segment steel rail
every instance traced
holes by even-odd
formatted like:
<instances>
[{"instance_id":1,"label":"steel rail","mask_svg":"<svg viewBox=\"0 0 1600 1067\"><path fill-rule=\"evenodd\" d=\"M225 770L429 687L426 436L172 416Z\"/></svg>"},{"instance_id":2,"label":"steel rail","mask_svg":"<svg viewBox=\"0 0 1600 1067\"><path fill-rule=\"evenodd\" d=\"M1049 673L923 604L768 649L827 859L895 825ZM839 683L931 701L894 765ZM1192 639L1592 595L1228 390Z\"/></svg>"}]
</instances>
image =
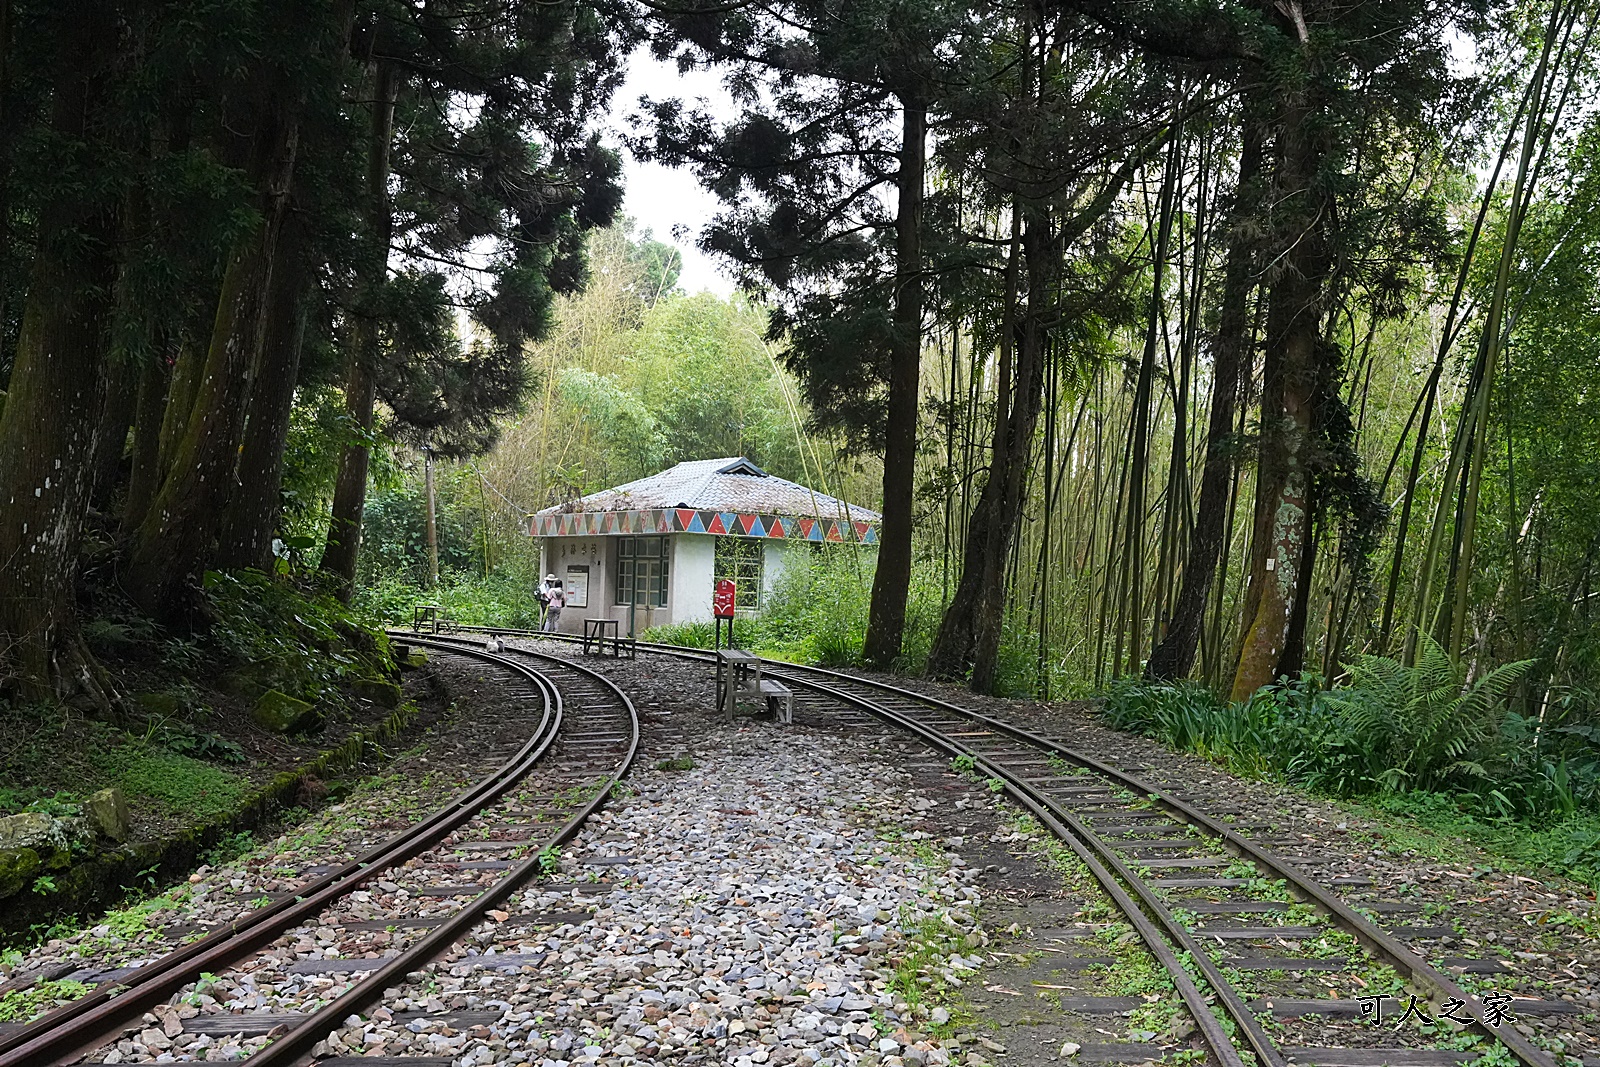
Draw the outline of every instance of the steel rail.
<instances>
[{"instance_id":1,"label":"steel rail","mask_svg":"<svg viewBox=\"0 0 1600 1067\"><path fill-rule=\"evenodd\" d=\"M234 965L384 872L432 848L523 779L554 742L559 721L559 706L551 699L555 689L538 672L506 658L502 663L534 684L543 704L540 720L529 740L506 762L423 821L382 842L286 898L252 911L249 915L165 955L115 983L108 983L0 1038L0 1067L31 1067L68 1061L97 1046L205 972L218 973ZM454 653L496 659L481 650L465 649L442 642L423 642L408 636L411 641Z\"/></svg>"},{"instance_id":2,"label":"steel rail","mask_svg":"<svg viewBox=\"0 0 1600 1067\"><path fill-rule=\"evenodd\" d=\"M858 707L920 737L929 744L954 756L967 756L1005 784L1005 792L1072 849L1128 919L1143 942L1168 973L1220 1067L1244 1067L1244 1061L1179 956L1117 878L1123 878L1155 914L1162 927L1205 973L1231 1019L1251 1037L1251 1044L1267 1067L1285 1067L1285 1061L1266 1037L1257 1020L1185 931L1149 895L1149 890L1122 865L1121 861L1085 841L1092 841L1077 819L1013 772L973 748L910 717L843 691L810 681L805 687Z\"/></svg>"},{"instance_id":3,"label":"steel rail","mask_svg":"<svg viewBox=\"0 0 1600 1067\"><path fill-rule=\"evenodd\" d=\"M1333 922L1435 1000L1459 1000L1481 1033L1497 1040L1525 1067L1555 1067L1555 1060L1507 1022L1492 1019L1482 1002L1399 940L1379 928L1285 858L1245 838L1223 822L1145 780L1062 743L937 697L876 680L819 667L762 659L762 671L809 688L831 688L796 674L819 675L833 682L862 686L951 714L1042 751L1060 757L1153 800L1164 809L1221 840L1237 854L1256 863L1291 886L1296 893L1311 902ZM652 642L636 642L639 650L705 662L713 657L708 650ZM578 642L578 637L505 628L461 627L468 630Z\"/></svg>"},{"instance_id":4,"label":"steel rail","mask_svg":"<svg viewBox=\"0 0 1600 1067\"><path fill-rule=\"evenodd\" d=\"M954 756L967 755L1004 783L1006 792L1075 853L1131 923L1141 940L1170 976L1219 1067L1246 1067L1242 1057L1168 938L1177 943L1213 987L1225 1012L1245 1035L1263 1067L1286 1067L1286 1062L1241 997L1193 939L1139 878L1074 816L1054 800L987 755L938 730L872 700L820 683L788 676L796 685L857 707L919 737L927 743ZM697 649L675 652L682 658L706 661ZM1122 880L1139 896L1139 903L1130 898ZM1155 916L1161 927L1153 923L1145 909ZM783 677L783 671L773 670L772 675Z\"/></svg>"},{"instance_id":5,"label":"steel rail","mask_svg":"<svg viewBox=\"0 0 1600 1067\"><path fill-rule=\"evenodd\" d=\"M289 1067L310 1054L315 1045L350 1015L360 1013L381 998L385 990L440 956L482 921L486 913L543 870L543 852L570 841L588 818L604 804L621 778L629 771L636 756L640 738L640 720L632 702L614 683L587 667L560 658L526 650L516 650L525 655L542 658L590 677L612 691L630 719L631 735L628 748L616 768L607 775L593 797L529 857L465 905L444 924L310 1016L285 1035L248 1058L256 1067Z\"/></svg>"},{"instance_id":6,"label":"steel rail","mask_svg":"<svg viewBox=\"0 0 1600 1067\"><path fill-rule=\"evenodd\" d=\"M1529 1067L1555 1067L1555 1060L1507 1023L1491 1021L1482 1003L1398 939L1379 928L1285 858L1239 834L1228 825L1148 781L1059 742L995 718L923 693L822 668L765 661L781 668L796 668L887 692L954 714L1035 748L1062 757L1156 802L1168 811L1224 841L1232 850L1276 875L1317 906L1339 927L1434 997L1459 1000L1485 1034L1501 1041L1514 1056Z\"/></svg>"}]
</instances>

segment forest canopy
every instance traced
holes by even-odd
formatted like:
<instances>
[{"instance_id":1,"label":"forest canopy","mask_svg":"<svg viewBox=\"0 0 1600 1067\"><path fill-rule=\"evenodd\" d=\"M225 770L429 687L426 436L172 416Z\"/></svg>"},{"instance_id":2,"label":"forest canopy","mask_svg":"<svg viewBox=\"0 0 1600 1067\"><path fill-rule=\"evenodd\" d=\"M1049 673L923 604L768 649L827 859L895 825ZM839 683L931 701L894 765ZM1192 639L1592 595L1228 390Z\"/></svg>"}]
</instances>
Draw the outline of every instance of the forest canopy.
<instances>
[{"instance_id":1,"label":"forest canopy","mask_svg":"<svg viewBox=\"0 0 1600 1067\"><path fill-rule=\"evenodd\" d=\"M434 581L422 483L438 477L434 540L445 574L525 588L534 578L526 513L690 459L734 455L883 511L879 551L841 659L962 682L982 692L1088 695L1129 683L1167 694L1198 685L1219 710L1302 696L1331 729L1358 733L1383 717L1313 695L1423 674L1461 692L1496 678L1483 746L1525 730L1543 767L1593 766L1600 707L1599 497L1600 139L1593 4L1310 0L960 3L954 0L565 2L13 3L0 39L0 479L4 698L119 713L126 701L82 633L112 609L186 639L219 624L206 576L252 572L338 599L392 606ZM619 220L625 155L687 169L720 205L693 239L741 285L733 299L680 290L681 250ZM664 62L720 80L727 102L613 99L627 62ZM1489 765L1462 758L1457 780Z\"/></svg>"}]
</instances>

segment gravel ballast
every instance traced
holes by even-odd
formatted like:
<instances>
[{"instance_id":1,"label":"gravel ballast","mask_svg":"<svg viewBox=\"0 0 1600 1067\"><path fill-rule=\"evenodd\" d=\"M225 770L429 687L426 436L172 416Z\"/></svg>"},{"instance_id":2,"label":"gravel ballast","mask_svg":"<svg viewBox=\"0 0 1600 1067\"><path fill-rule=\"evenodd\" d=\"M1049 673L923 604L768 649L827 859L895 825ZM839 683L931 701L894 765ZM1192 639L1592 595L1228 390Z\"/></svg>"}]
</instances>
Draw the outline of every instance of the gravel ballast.
<instances>
[{"instance_id":1,"label":"gravel ballast","mask_svg":"<svg viewBox=\"0 0 1600 1067\"><path fill-rule=\"evenodd\" d=\"M663 1062L804 1063L950 1062L949 1054L891 987L892 961L923 922L936 922L954 939L983 942L975 931L977 891L959 859L935 850L931 864L877 831L918 816L903 803L905 773L872 764L862 742L793 733L776 736L764 729L717 726L688 748L689 770L645 770L630 781L637 792L597 816L567 852L558 884L530 887L504 921L483 927L428 979L410 984L384 1004L388 1012L490 1010L503 1016L477 1031L446 1033L449 1027L397 1026L376 1018L335 1035L324 1050L377 1049L457 1056L460 1067L494 1062L565 1063ZM538 926L535 920L556 910L594 909L583 922Z\"/></svg>"}]
</instances>

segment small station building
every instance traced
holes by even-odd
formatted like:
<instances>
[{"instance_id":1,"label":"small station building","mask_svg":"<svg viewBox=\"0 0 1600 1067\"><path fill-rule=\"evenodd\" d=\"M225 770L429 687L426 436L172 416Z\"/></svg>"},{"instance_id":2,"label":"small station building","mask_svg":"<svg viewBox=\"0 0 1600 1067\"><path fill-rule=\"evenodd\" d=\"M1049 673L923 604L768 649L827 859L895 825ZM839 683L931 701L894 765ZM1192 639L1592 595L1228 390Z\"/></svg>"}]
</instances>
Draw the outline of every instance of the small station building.
<instances>
[{"instance_id":1,"label":"small station building","mask_svg":"<svg viewBox=\"0 0 1600 1067\"><path fill-rule=\"evenodd\" d=\"M758 612L794 555L829 543L877 547L880 514L767 473L745 457L688 461L656 474L530 515L528 533L540 541L541 575L553 573L565 583L569 598L559 626L563 632L581 632L585 618L614 618L623 634L659 625L712 620L712 588L722 578L735 580L740 612Z\"/></svg>"}]
</instances>

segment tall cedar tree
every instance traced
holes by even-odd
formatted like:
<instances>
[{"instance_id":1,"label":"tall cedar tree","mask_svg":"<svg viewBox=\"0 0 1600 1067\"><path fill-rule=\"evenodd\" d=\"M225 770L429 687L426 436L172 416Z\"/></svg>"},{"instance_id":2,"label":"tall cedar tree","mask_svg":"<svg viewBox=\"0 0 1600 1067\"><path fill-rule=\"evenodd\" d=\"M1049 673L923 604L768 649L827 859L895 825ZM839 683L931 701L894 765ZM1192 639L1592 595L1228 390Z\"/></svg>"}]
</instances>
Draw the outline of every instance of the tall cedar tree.
<instances>
[{"instance_id":1,"label":"tall cedar tree","mask_svg":"<svg viewBox=\"0 0 1600 1067\"><path fill-rule=\"evenodd\" d=\"M483 451L495 438L495 419L519 403L527 384L521 346L547 332L555 293L576 291L583 283L583 233L610 222L620 204L620 162L590 131L591 121L618 83L618 62L634 25L625 5L567 3L519 6L451 3L380 10L366 54L371 73L362 250L351 277L345 396L351 439L343 452L321 566L347 597L353 587L377 400L392 414L390 431L451 455ZM479 338L467 343L453 332L453 308L468 309ZM486 272L471 265L490 246Z\"/></svg>"},{"instance_id":2,"label":"tall cedar tree","mask_svg":"<svg viewBox=\"0 0 1600 1067\"><path fill-rule=\"evenodd\" d=\"M1351 417L1339 395L1343 352L1334 344L1328 319L1339 303L1338 267L1361 242L1361 227L1351 226L1366 191L1354 176L1364 141L1392 129L1412 132L1412 151L1424 151L1435 139L1436 108L1450 93L1448 45L1452 24L1473 20L1481 11L1475 0L1445 6L1413 1L1376 6L1322 2L1275 7L1261 25L1258 76L1265 82L1272 147L1267 221L1272 266L1265 275L1266 327L1252 557L1232 696L1240 701L1280 675L1297 675L1302 666L1307 610L1321 519L1331 506L1368 532L1380 527L1384 516L1353 452ZM1424 238L1433 231L1425 210L1413 230ZM1370 536L1350 543L1370 548Z\"/></svg>"},{"instance_id":3,"label":"tall cedar tree","mask_svg":"<svg viewBox=\"0 0 1600 1067\"><path fill-rule=\"evenodd\" d=\"M494 419L514 407L524 387L521 342L546 328L553 294L582 284L582 231L610 220L620 200L618 159L589 130L618 77L617 59L633 41L628 7L618 4L501 5L301 4L198 5L177 1L102 5L9 3L0 89L7 140L0 158L0 324L0 368L7 390L0 426L5 598L0 598L0 689L112 711L116 696L78 636L74 619L80 530L89 521L126 538L118 584L162 620L203 624L196 588L208 568L266 565L279 510L284 449L296 383L328 380L327 350L349 351L363 316L376 324L375 393L392 436L426 435L448 453L481 450L492 440ZM412 94L395 93L408 128L394 141L388 277L374 294L362 182L375 59L391 63ZM476 323L470 344L454 335L454 311L464 306Z\"/></svg>"},{"instance_id":4,"label":"tall cedar tree","mask_svg":"<svg viewBox=\"0 0 1600 1067\"><path fill-rule=\"evenodd\" d=\"M117 13L108 4L62 3L47 11L17 11L20 31L31 39L30 52L48 86L36 131L38 156L23 174L34 182L26 191L38 214L31 267L0 425L0 586L0 640L25 699L62 698L102 712L110 710L106 687L78 633L72 609L79 535L91 488L90 466L104 395L102 366L109 337L115 266L113 247L120 204L119 162L127 148L112 98L123 42Z\"/></svg>"},{"instance_id":5,"label":"tall cedar tree","mask_svg":"<svg viewBox=\"0 0 1600 1067\"><path fill-rule=\"evenodd\" d=\"M960 12L942 0L867 0L842 6L805 0L776 5L678 4L652 5L671 37L657 41L660 55L677 53L680 64L721 70L742 114L729 123L671 100L651 105L654 141L639 146L648 156L691 167L728 208L701 237L701 246L736 263L744 285L773 299L772 336L788 340L786 360L801 381L819 423L844 429L858 445L883 450L883 515L864 655L869 662L889 666L901 653L912 561L912 524L926 274L922 220L927 168L928 109L944 66L938 50Z\"/></svg>"},{"instance_id":6,"label":"tall cedar tree","mask_svg":"<svg viewBox=\"0 0 1600 1067\"><path fill-rule=\"evenodd\" d=\"M159 485L140 524L132 531L122 583L143 609L159 619L177 621L193 613L198 575L212 562L237 481L237 467L260 373L271 365L264 351L275 272L308 93L337 91L350 32L353 4L335 6L278 4L262 22L263 46L249 65L243 90L225 106L226 120L216 133L218 156L240 169L253 192L254 220L232 249L224 267L208 339L191 350L198 378L187 412L173 409L176 398L169 395L168 412L179 429Z\"/></svg>"},{"instance_id":7,"label":"tall cedar tree","mask_svg":"<svg viewBox=\"0 0 1600 1067\"><path fill-rule=\"evenodd\" d=\"M968 524L961 577L930 650L928 670L934 677L967 678L975 691L991 692L996 682L1005 609L1006 573L1025 508L1049 363L1053 359L1075 377L1093 357L1092 336L1109 324L1128 265L1109 255L1108 240L1115 207L1128 182L1167 138L1174 107L1171 77L1134 62L1123 64L1113 41L1086 21L1059 13L1041 21L1031 4L1001 10L958 44L964 81L948 85L939 102L948 128L939 156L943 173L959 178L990 219L1009 219L1009 234L971 234L972 244L1008 247L1003 264L972 263L976 274L1003 279L994 297L999 323L993 431L988 468ZM949 272L966 269L961 257L948 249L944 258Z\"/></svg>"}]
</instances>

